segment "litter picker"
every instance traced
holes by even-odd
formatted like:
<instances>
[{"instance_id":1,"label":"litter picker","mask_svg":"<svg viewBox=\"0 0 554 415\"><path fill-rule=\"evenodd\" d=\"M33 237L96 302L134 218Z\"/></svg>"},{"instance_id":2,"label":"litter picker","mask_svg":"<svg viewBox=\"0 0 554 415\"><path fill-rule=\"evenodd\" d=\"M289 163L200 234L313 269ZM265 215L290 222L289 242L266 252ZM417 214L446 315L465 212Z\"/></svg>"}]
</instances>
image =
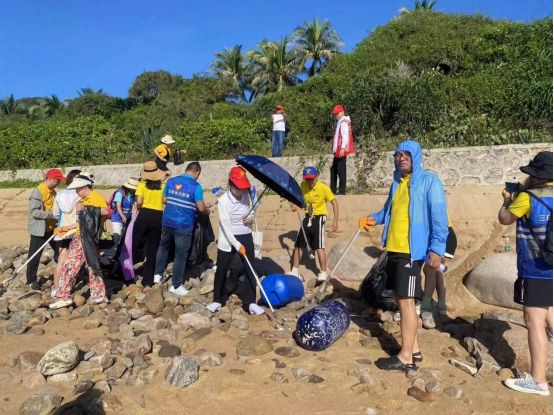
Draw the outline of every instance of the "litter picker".
<instances>
[{"instance_id":1,"label":"litter picker","mask_svg":"<svg viewBox=\"0 0 554 415\"><path fill-rule=\"evenodd\" d=\"M314 260L315 258L315 256L311 247L308 240L304 226L303 221L299 212L297 212L298 218L300 223L301 229L306 245L306 246L310 259Z\"/></svg>"}]
</instances>

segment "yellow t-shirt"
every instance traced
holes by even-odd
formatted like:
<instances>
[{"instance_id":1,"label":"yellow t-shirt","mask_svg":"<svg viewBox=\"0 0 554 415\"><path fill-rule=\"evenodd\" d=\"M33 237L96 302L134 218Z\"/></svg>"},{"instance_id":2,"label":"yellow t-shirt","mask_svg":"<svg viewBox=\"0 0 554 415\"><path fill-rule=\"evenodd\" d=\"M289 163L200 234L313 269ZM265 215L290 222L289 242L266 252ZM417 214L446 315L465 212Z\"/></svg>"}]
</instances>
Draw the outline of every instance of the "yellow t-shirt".
<instances>
[{"instance_id":1,"label":"yellow t-shirt","mask_svg":"<svg viewBox=\"0 0 554 415\"><path fill-rule=\"evenodd\" d=\"M449 215L448 211L447 212L448 227L450 228L454 228L453 227L450 216Z\"/></svg>"},{"instance_id":2,"label":"yellow t-shirt","mask_svg":"<svg viewBox=\"0 0 554 415\"><path fill-rule=\"evenodd\" d=\"M48 188L44 183L40 183L37 188L41 196L45 211L50 212L53 210L54 201L55 201L56 194L55 190ZM55 219L50 219L46 221L47 231L53 231L56 223Z\"/></svg>"},{"instance_id":3,"label":"yellow t-shirt","mask_svg":"<svg viewBox=\"0 0 554 415\"><path fill-rule=\"evenodd\" d=\"M409 186L411 175L409 175L400 179L400 183L394 196L392 201L391 214L386 242L386 251L402 253L410 253L409 238L409 228L410 224L409 217L409 205L410 201Z\"/></svg>"},{"instance_id":4,"label":"yellow t-shirt","mask_svg":"<svg viewBox=\"0 0 554 415\"><path fill-rule=\"evenodd\" d=\"M87 197L81 200L81 203L85 206L89 206L99 208L107 208L107 203L103 196L99 193L97 191L93 190ZM80 227L78 224L77 228L76 235L80 237ZM105 219L106 218L102 218L101 225Z\"/></svg>"},{"instance_id":5,"label":"yellow t-shirt","mask_svg":"<svg viewBox=\"0 0 554 415\"><path fill-rule=\"evenodd\" d=\"M143 202L142 207L154 210L163 211L164 206L163 205L162 196L165 185L163 182L160 190L151 190L146 188L145 182L140 182L137 187L135 194L137 197L140 196L143 198Z\"/></svg>"},{"instance_id":6,"label":"yellow t-shirt","mask_svg":"<svg viewBox=\"0 0 554 415\"><path fill-rule=\"evenodd\" d=\"M313 210L312 215L327 215L328 212L327 207L327 202L332 202L335 198L335 196L327 185L318 181L312 189L307 182L303 181L300 186L306 202L306 213L310 213L310 205Z\"/></svg>"},{"instance_id":7,"label":"yellow t-shirt","mask_svg":"<svg viewBox=\"0 0 554 415\"><path fill-rule=\"evenodd\" d=\"M525 192L521 192L511 203L508 208L509 211L519 218L524 216L528 217L530 212L531 206L531 202L530 198L531 198L529 194Z\"/></svg>"},{"instance_id":8,"label":"yellow t-shirt","mask_svg":"<svg viewBox=\"0 0 554 415\"><path fill-rule=\"evenodd\" d=\"M173 155L172 154L172 149L162 143L163 144L158 145L155 149L160 156L166 159L167 159L168 153L169 151L169 156Z\"/></svg>"}]
</instances>

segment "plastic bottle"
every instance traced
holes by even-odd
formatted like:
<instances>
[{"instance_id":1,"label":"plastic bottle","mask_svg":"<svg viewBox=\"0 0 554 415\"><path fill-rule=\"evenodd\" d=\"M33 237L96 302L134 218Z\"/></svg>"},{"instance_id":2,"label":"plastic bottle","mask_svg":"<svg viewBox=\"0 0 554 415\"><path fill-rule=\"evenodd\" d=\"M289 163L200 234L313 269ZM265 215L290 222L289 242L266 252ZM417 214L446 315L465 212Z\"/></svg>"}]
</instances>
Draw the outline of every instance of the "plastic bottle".
<instances>
[{"instance_id":1,"label":"plastic bottle","mask_svg":"<svg viewBox=\"0 0 554 415\"><path fill-rule=\"evenodd\" d=\"M448 268L445 264L441 263L439 268L439 272L443 273L443 274L447 272Z\"/></svg>"},{"instance_id":2,"label":"plastic bottle","mask_svg":"<svg viewBox=\"0 0 554 415\"><path fill-rule=\"evenodd\" d=\"M510 240L508 236L506 236L505 239L504 248L504 252L510 252L512 249L510 242Z\"/></svg>"}]
</instances>

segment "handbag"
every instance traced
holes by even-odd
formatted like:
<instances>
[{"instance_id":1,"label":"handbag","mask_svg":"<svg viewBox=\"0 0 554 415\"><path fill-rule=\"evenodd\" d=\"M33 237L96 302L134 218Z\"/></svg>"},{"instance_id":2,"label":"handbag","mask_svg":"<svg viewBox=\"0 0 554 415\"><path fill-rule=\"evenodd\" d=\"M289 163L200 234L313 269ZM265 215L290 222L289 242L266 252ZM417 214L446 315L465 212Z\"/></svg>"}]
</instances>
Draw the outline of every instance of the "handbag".
<instances>
[{"instance_id":1,"label":"handbag","mask_svg":"<svg viewBox=\"0 0 554 415\"><path fill-rule=\"evenodd\" d=\"M256 220L254 220L253 225L253 229L252 234L254 246L254 252L255 258L261 260L262 258L263 232L259 231L258 229Z\"/></svg>"}]
</instances>

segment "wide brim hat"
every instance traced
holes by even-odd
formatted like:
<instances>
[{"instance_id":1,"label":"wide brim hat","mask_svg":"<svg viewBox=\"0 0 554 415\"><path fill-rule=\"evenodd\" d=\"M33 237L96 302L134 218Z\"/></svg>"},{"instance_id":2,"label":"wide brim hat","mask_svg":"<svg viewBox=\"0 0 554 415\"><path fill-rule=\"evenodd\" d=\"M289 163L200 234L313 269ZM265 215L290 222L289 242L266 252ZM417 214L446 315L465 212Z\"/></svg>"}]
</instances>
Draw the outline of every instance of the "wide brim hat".
<instances>
[{"instance_id":1,"label":"wide brim hat","mask_svg":"<svg viewBox=\"0 0 554 415\"><path fill-rule=\"evenodd\" d=\"M92 186L94 183L94 175L91 173L86 172L82 172L74 178L70 185L67 186L67 189L70 190L78 189L87 186Z\"/></svg>"},{"instance_id":2,"label":"wide brim hat","mask_svg":"<svg viewBox=\"0 0 554 415\"><path fill-rule=\"evenodd\" d=\"M139 183L139 179L134 177L130 177L132 178L128 178L123 184L123 186L129 189L134 190L136 189Z\"/></svg>"},{"instance_id":3,"label":"wide brim hat","mask_svg":"<svg viewBox=\"0 0 554 415\"><path fill-rule=\"evenodd\" d=\"M159 181L163 180L168 173L159 169L154 161L147 161L144 165L140 175L141 180Z\"/></svg>"},{"instance_id":4,"label":"wide brim hat","mask_svg":"<svg viewBox=\"0 0 554 415\"><path fill-rule=\"evenodd\" d=\"M544 151L538 153L529 163L527 166L520 167L520 170L524 173L535 178L542 179L546 179L553 180L553 153L549 151Z\"/></svg>"},{"instance_id":5,"label":"wide brim hat","mask_svg":"<svg viewBox=\"0 0 554 415\"><path fill-rule=\"evenodd\" d=\"M165 135L165 136L161 138L161 142L165 144L174 144L175 142L175 141L172 136L168 135Z\"/></svg>"}]
</instances>

